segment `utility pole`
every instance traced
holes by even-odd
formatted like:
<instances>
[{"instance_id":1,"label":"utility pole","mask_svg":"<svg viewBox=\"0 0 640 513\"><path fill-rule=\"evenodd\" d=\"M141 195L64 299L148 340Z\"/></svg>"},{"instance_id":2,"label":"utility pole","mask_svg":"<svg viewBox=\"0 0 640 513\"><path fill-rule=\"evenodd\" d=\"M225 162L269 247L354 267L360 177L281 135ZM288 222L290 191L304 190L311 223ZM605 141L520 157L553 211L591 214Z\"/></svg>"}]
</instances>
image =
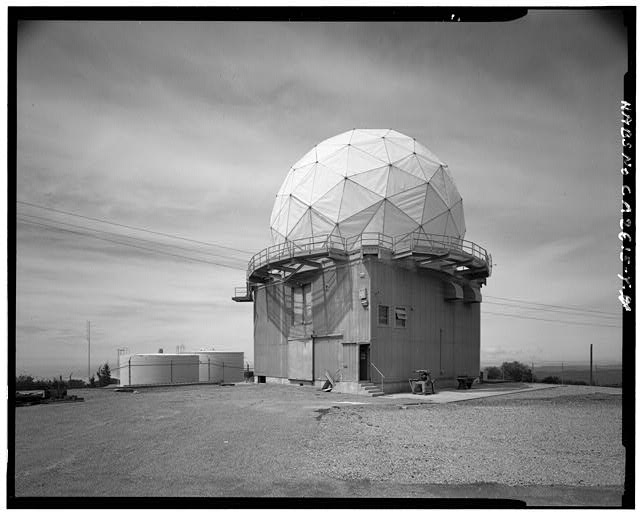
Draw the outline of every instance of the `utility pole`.
<instances>
[{"instance_id":1,"label":"utility pole","mask_svg":"<svg viewBox=\"0 0 640 513\"><path fill-rule=\"evenodd\" d=\"M563 386L564 382L564 362L562 362L561 367L561 383Z\"/></svg>"},{"instance_id":2,"label":"utility pole","mask_svg":"<svg viewBox=\"0 0 640 513\"><path fill-rule=\"evenodd\" d=\"M593 386L593 344L590 344L590 386Z\"/></svg>"},{"instance_id":3,"label":"utility pole","mask_svg":"<svg viewBox=\"0 0 640 513\"><path fill-rule=\"evenodd\" d=\"M87 328L87 332L88 350L88 380L89 382L91 378L91 374L90 353L90 322L88 319L86 324Z\"/></svg>"}]
</instances>

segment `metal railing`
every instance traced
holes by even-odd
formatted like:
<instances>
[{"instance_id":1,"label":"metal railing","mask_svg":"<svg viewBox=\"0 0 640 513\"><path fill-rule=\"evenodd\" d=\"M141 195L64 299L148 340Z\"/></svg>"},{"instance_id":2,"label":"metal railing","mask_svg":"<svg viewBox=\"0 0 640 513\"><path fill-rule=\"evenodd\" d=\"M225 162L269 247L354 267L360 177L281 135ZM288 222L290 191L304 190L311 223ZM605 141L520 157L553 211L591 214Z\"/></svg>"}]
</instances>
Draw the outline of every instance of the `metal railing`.
<instances>
[{"instance_id":1,"label":"metal railing","mask_svg":"<svg viewBox=\"0 0 640 513\"><path fill-rule=\"evenodd\" d=\"M385 377L383 373L377 368L373 362L370 362L370 366L380 374L381 378L381 389L384 394L384 381Z\"/></svg>"},{"instance_id":2,"label":"metal railing","mask_svg":"<svg viewBox=\"0 0 640 513\"><path fill-rule=\"evenodd\" d=\"M235 287L234 292L234 297L247 297L248 295L248 289L245 285L244 287Z\"/></svg>"},{"instance_id":3,"label":"metal railing","mask_svg":"<svg viewBox=\"0 0 640 513\"><path fill-rule=\"evenodd\" d=\"M365 246L374 247L378 247L386 249L393 250L394 245L392 237L379 232L366 232L350 237L345 240L345 244L348 250L355 250Z\"/></svg>"},{"instance_id":4,"label":"metal railing","mask_svg":"<svg viewBox=\"0 0 640 513\"><path fill-rule=\"evenodd\" d=\"M321 235L323 236L309 237L286 241L273 246L267 247L252 257L248 265L248 277L258 268L270 262L281 260L294 258L296 256L300 256L323 250L336 249L342 251L346 251L345 239L336 235Z\"/></svg>"},{"instance_id":5,"label":"metal railing","mask_svg":"<svg viewBox=\"0 0 640 513\"><path fill-rule=\"evenodd\" d=\"M393 237L377 232L367 232L346 238L335 235L323 235L286 241L264 249L252 257L248 264L247 277L251 276L255 270L272 262L290 259L332 249L347 252L355 251L365 247L376 247L386 249L398 254L418 249L426 251L451 251L469 255L483 262L487 267L488 275L491 275L492 257L484 248L473 242L452 236L437 234L428 234L418 229L403 235Z\"/></svg>"}]
</instances>

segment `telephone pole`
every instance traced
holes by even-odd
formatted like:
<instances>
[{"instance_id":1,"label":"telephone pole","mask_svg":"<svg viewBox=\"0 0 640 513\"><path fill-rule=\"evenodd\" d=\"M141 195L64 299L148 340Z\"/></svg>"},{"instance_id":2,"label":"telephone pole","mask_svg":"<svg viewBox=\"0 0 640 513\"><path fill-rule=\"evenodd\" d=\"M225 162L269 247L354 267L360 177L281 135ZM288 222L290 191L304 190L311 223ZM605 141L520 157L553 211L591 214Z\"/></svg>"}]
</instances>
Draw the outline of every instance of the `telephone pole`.
<instances>
[{"instance_id":1,"label":"telephone pole","mask_svg":"<svg viewBox=\"0 0 640 513\"><path fill-rule=\"evenodd\" d=\"M88 350L88 378L87 376L88 381L90 381L91 375L90 352L90 321L88 320L86 324L87 328L87 332Z\"/></svg>"},{"instance_id":2,"label":"telephone pole","mask_svg":"<svg viewBox=\"0 0 640 513\"><path fill-rule=\"evenodd\" d=\"M590 344L590 383L589 381L590 386L593 386L593 344Z\"/></svg>"}]
</instances>

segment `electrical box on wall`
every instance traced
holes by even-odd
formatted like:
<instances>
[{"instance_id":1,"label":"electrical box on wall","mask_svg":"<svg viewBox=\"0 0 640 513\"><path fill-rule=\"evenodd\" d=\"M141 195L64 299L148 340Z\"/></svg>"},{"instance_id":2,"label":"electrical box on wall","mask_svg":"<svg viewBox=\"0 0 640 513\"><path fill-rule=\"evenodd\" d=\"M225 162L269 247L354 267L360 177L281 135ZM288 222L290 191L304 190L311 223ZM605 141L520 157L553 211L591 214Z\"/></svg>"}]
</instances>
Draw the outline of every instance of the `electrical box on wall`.
<instances>
[{"instance_id":1,"label":"electrical box on wall","mask_svg":"<svg viewBox=\"0 0 640 513\"><path fill-rule=\"evenodd\" d=\"M359 290L359 297L362 305L366 308L369 305L368 298L367 288L363 288Z\"/></svg>"}]
</instances>

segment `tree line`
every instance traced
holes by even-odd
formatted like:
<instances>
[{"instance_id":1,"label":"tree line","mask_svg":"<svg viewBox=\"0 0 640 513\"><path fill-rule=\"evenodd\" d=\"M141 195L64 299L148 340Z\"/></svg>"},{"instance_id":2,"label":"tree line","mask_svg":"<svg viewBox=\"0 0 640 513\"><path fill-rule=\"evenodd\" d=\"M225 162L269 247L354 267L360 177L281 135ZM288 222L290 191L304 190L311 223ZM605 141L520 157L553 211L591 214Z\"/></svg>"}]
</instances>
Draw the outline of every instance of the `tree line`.
<instances>
[{"instance_id":1,"label":"tree line","mask_svg":"<svg viewBox=\"0 0 640 513\"><path fill-rule=\"evenodd\" d=\"M500 367L492 366L485 369L486 374L485 378L489 380L500 380L520 382L536 382L550 384L558 384L562 383L572 385L588 385L587 381L579 380L562 380L557 376L549 376L539 379L534 375L532 369L527 365L517 361L503 362Z\"/></svg>"},{"instance_id":2,"label":"tree line","mask_svg":"<svg viewBox=\"0 0 640 513\"><path fill-rule=\"evenodd\" d=\"M105 363L99 367L95 375L90 377L88 382L81 379L73 379L71 374L68 379L63 379L62 377L50 379L35 378L25 374L16 376L16 390L36 390L56 388L61 384L70 389L75 388L88 388L103 387L118 382L111 377L111 370L109 364Z\"/></svg>"}]
</instances>

